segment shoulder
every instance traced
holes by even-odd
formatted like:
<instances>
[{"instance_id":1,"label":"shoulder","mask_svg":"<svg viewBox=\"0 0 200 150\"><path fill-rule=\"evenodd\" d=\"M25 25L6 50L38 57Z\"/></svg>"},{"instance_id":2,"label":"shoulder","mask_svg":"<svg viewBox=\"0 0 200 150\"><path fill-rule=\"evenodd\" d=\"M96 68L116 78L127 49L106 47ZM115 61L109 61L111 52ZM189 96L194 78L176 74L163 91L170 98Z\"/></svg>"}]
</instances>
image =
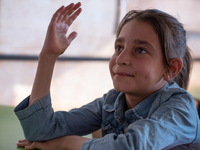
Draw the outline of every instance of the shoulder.
<instances>
[{"instance_id":1,"label":"shoulder","mask_svg":"<svg viewBox=\"0 0 200 150\"><path fill-rule=\"evenodd\" d=\"M183 103L190 104L188 103L195 104L195 102L193 98L190 94L189 92L184 89L179 87L175 82L172 83L169 85L170 86L160 92L158 95L158 96L160 103L161 104L166 102L170 102L177 103L175 102L181 103L179 102Z\"/></svg>"},{"instance_id":2,"label":"shoulder","mask_svg":"<svg viewBox=\"0 0 200 150\"><path fill-rule=\"evenodd\" d=\"M163 90L159 93L157 97L154 101L148 115L150 119L154 120L154 121L158 122L167 128L169 128L173 130L173 132L177 133L181 133L186 137L192 136L191 137L191 139L195 139L197 132L199 124L199 118L197 113L196 106L195 102L193 98L186 90L181 88L175 83L171 84L169 87Z\"/></svg>"},{"instance_id":3,"label":"shoulder","mask_svg":"<svg viewBox=\"0 0 200 150\"><path fill-rule=\"evenodd\" d=\"M196 116L197 115L196 106L195 102L192 96L184 89L179 87L176 83L171 83L168 88L164 89L161 91L160 92L154 101L149 112L149 115L162 114L169 114L173 115L178 113L182 115L186 115L188 117L192 115Z\"/></svg>"}]
</instances>

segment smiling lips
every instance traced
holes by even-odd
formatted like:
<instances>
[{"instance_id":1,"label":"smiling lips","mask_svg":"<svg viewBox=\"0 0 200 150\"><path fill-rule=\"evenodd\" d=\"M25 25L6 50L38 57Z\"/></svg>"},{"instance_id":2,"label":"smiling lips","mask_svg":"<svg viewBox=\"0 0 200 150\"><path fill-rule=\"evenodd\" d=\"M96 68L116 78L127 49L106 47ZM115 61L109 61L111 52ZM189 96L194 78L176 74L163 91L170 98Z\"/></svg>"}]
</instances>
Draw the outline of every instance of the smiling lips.
<instances>
[{"instance_id":1,"label":"smiling lips","mask_svg":"<svg viewBox=\"0 0 200 150\"><path fill-rule=\"evenodd\" d=\"M116 73L115 74L115 75L120 76L133 77L135 76L122 72L118 72Z\"/></svg>"}]
</instances>

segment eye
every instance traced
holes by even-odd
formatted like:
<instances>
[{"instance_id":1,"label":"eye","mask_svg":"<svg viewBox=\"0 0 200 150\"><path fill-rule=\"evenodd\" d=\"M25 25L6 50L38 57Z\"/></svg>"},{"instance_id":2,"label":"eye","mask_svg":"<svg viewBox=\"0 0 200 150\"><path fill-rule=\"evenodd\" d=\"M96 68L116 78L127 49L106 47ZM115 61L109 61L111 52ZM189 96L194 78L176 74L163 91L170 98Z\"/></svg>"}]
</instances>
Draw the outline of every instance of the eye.
<instances>
[{"instance_id":1,"label":"eye","mask_svg":"<svg viewBox=\"0 0 200 150\"><path fill-rule=\"evenodd\" d=\"M115 49L116 52L120 52L123 51L123 47L119 45L117 45Z\"/></svg>"},{"instance_id":2,"label":"eye","mask_svg":"<svg viewBox=\"0 0 200 150\"><path fill-rule=\"evenodd\" d=\"M144 49L145 48L140 47L138 48L137 48L136 52L139 54L144 54L148 52Z\"/></svg>"}]
</instances>

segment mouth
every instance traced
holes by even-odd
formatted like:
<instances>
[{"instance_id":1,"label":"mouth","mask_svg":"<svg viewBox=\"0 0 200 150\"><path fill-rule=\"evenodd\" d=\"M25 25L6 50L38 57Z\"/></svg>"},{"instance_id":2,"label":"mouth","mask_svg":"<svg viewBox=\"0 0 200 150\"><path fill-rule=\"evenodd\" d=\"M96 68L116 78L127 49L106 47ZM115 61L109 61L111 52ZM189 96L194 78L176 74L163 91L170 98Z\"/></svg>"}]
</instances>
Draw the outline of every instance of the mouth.
<instances>
[{"instance_id":1,"label":"mouth","mask_svg":"<svg viewBox=\"0 0 200 150\"><path fill-rule=\"evenodd\" d=\"M126 72L116 72L115 74L116 76L127 77L135 77L133 75L125 73Z\"/></svg>"}]
</instances>

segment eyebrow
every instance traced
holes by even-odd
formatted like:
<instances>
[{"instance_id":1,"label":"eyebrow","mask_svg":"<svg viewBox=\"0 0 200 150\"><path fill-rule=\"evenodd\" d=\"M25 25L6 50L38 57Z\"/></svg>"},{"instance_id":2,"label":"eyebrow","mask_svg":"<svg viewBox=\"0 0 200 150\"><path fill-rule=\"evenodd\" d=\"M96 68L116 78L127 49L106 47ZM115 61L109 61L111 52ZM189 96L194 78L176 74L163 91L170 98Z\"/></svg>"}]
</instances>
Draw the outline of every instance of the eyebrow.
<instances>
[{"instance_id":1,"label":"eyebrow","mask_svg":"<svg viewBox=\"0 0 200 150\"><path fill-rule=\"evenodd\" d=\"M122 38L117 38L115 41L115 43L120 42L118 43L124 42L124 39Z\"/></svg>"},{"instance_id":2,"label":"eyebrow","mask_svg":"<svg viewBox=\"0 0 200 150\"><path fill-rule=\"evenodd\" d=\"M155 51L156 51L152 45L148 42L144 40L136 39L133 41L134 44L139 45L145 45L154 50ZM118 43L124 42L124 38L117 38L115 41L115 43L120 42Z\"/></svg>"},{"instance_id":3,"label":"eyebrow","mask_svg":"<svg viewBox=\"0 0 200 150\"><path fill-rule=\"evenodd\" d=\"M148 42L144 40L142 40L136 39L135 41L134 39L134 44L141 45L145 45L149 47L155 51L154 47Z\"/></svg>"}]
</instances>

